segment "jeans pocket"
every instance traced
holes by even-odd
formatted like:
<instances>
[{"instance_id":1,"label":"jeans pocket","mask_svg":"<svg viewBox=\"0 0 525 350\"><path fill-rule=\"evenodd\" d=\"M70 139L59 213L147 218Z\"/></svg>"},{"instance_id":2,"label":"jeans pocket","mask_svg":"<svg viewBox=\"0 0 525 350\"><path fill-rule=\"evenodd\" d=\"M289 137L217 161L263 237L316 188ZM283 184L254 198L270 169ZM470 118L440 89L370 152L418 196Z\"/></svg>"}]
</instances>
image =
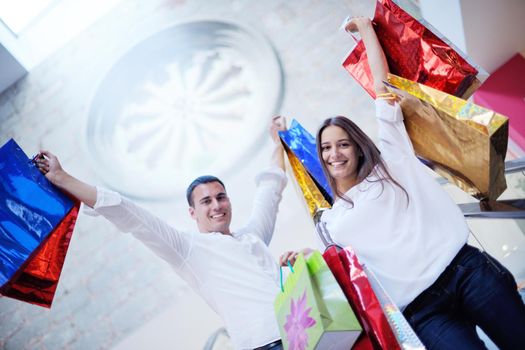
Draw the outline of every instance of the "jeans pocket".
<instances>
[{"instance_id":1,"label":"jeans pocket","mask_svg":"<svg viewBox=\"0 0 525 350\"><path fill-rule=\"evenodd\" d=\"M410 303L405 309L403 313L411 325L414 327L422 320L426 319L429 312L432 313L432 310L437 310L442 309L443 305L447 305L451 302L449 293L443 288L439 284L435 284L425 290Z\"/></svg>"},{"instance_id":2,"label":"jeans pocket","mask_svg":"<svg viewBox=\"0 0 525 350\"><path fill-rule=\"evenodd\" d=\"M458 271L463 272L468 272L472 271L489 264L489 259L481 251L476 248L468 246L468 249L462 255L458 260L453 268Z\"/></svg>"},{"instance_id":3,"label":"jeans pocket","mask_svg":"<svg viewBox=\"0 0 525 350\"><path fill-rule=\"evenodd\" d=\"M485 252L482 253L487 261L488 267L490 269L494 272L503 280L507 283L511 284L512 288L517 289L517 284L512 274L508 269L492 256Z\"/></svg>"}]
</instances>

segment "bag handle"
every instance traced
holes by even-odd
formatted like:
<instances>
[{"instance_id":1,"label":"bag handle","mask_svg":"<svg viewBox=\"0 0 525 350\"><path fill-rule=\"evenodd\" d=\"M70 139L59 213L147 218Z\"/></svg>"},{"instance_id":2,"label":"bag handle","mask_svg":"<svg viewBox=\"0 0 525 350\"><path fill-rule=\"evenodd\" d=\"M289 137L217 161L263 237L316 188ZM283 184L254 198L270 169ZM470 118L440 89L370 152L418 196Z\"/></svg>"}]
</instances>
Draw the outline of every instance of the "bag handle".
<instances>
[{"instance_id":1,"label":"bag handle","mask_svg":"<svg viewBox=\"0 0 525 350\"><path fill-rule=\"evenodd\" d=\"M284 292L283 275L282 270L282 266L280 266L280 282L281 292ZM291 272L294 273L294 270L292 265L290 261L291 260L287 260L287 264Z\"/></svg>"},{"instance_id":2,"label":"bag handle","mask_svg":"<svg viewBox=\"0 0 525 350\"><path fill-rule=\"evenodd\" d=\"M356 45L361 41L361 38L359 34L357 33L349 33L351 37L354 41Z\"/></svg>"},{"instance_id":3,"label":"bag handle","mask_svg":"<svg viewBox=\"0 0 525 350\"><path fill-rule=\"evenodd\" d=\"M335 245L336 247L337 245L332 239L326 227L326 223L321 221L320 218L316 223L315 225L317 234L320 239L325 247L326 250L329 246Z\"/></svg>"},{"instance_id":4,"label":"bag handle","mask_svg":"<svg viewBox=\"0 0 525 350\"><path fill-rule=\"evenodd\" d=\"M478 238L472 231L469 227L469 232L479 245L480 246L482 251L485 252L486 250L481 242Z\"/></svg>"},{"instance_id":5,"label":"bag handle","mask_svg":"<svg viewBox=\"0 0 525 350\"><path fill-rule=\"evenodd\" d=\"M322 222L321 219L322 211L318 211L314 217L315 226L317 234L319 238L322 242L325 247L325 253L330 247L334 246L337 248L337 252L345 248L338 244L333 241L327 228L326 227L326 222Z\"/></svg>"},{"instance_id":6,"label":"bag handle","mask_svg":"<svg viewBox=\"0 0 525 350\"><path fill-rule=\"evenodd\" d=\"M500 267L495 263L494 263L493 259L486 250L482 243L470 228L469 227L469 232L479 245L481 249L481 253L485 256L487 260L497 271L501 273L502 271Z\"/></svg>"}]
</instances>

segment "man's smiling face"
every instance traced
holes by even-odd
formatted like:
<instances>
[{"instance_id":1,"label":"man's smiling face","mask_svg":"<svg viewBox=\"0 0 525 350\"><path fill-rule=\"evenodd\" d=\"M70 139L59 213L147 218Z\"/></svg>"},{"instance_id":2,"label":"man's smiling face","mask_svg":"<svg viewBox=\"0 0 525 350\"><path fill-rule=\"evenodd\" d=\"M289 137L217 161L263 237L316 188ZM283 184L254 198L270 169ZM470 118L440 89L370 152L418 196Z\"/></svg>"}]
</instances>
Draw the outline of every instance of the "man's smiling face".
<instances>
[{"instance_id":1,"label":"man's smiling face","mask_svg":"<svg viewBox=\"0 0 525 350\"><path fill-rule=\"evenodd\" d=\"M191 217L196 220L199 231L203 233L218 232L225 234L230 234L230 226L232 214L231 204L224 188L219 182L211 182L197 185L192 192L193 206L189 210Z\"/></svg>"}]
</instances>

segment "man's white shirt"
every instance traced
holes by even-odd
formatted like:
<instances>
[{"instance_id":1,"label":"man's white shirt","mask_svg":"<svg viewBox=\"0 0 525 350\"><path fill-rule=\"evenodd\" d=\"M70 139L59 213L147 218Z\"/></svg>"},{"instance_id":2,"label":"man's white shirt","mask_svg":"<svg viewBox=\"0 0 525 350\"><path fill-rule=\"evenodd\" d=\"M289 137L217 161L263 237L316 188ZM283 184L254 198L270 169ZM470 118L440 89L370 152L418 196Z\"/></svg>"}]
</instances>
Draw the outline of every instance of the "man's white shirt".
<instances>
[{"instance_id":1,"label":"man's white shirt","mask_svg":"<svg viewBox=\"0 0 525 350\"><path fill-rule=\"evenodd\" d=\"M260 173L256 178L257 188L253 204L252 213L246 225L229 236L217 232L213 233L188 232L177 229L115 192L97 187L97 200L92 210L86 206L84 210L88 215L102 215L124 232L130 232L159 256L170 264L176 271L222 318L234 345L238 349L251 349L264 345L280 338L272 302L279 291L279 267L267 246L272 238L281 195L287 181L285 173L278 167L272 167Z\"/></svg>"}]
</instances>

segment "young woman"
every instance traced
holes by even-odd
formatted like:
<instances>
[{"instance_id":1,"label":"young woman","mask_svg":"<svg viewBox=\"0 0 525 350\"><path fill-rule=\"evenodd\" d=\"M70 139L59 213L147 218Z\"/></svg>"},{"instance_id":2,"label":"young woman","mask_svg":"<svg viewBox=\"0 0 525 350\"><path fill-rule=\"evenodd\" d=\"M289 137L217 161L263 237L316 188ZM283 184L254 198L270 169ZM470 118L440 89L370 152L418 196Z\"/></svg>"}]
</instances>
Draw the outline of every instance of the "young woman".
<instances>
[{"instance_id":1,"label":"young woman","mask_svg":"<svg viewBox=\"0 0 525 350\"><path fill-rule=\"evenodd\" d=\"M346 27L347 31L359 31L366 47L377 96L376 113L379 126L379 148L349 119L339 116L325 120L317 134L317 146L323 169L334 193L333 209L323 212L319 225L323 242L332 242L340 246L352 246L361 260L377 277L404 314L426 347L430 349L484 349L485 345L476 334L476 324L502 349L518 349L525 345L525 307L517 292L517 286L510 272L492 257L467 244L469 229L460 210L415 155L404 125L402 112L396 101L389 96L382 83L388 71L385 57L369 19L358 17L352 19ZM281 257L281 262L294 258L296 253L288 252Z\"/></svg>"}]
</instances>

